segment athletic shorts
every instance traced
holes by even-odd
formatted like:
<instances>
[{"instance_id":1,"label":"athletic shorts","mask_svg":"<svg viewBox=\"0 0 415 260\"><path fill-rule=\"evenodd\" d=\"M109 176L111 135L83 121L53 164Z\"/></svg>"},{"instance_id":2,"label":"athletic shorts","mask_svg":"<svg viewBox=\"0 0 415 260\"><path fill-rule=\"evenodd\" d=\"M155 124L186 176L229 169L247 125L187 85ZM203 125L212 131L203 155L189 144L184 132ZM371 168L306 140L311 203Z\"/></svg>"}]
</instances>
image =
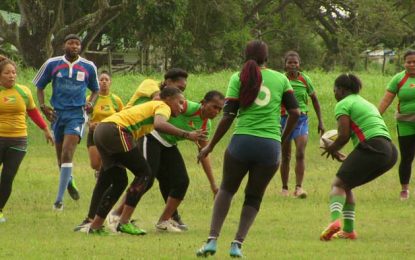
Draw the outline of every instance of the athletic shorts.
<instances>
[{"instance_id":1,"label":"athletic shorts","mask_svg":"<svg viewBox=\"0 0 415 260\"><path fill-rule=\"evenodd\" d=\"M359 144L347 157L340 167L336 175L339 178L345 183L347 187L351 189L371 181L386 172L393 167L397 160L397 150L391 141L383 137L374 137Z\"/></svg>"},{"instance_id":2,"label":"athletic shorts","mask_svg":"<svg viewBox=\"0 0 415 260\"><path fill-rule=\"evenodd\" d=\"M401 121L397 121L397 130L398 136L406 136L415 135L415 122L409 122Z\"/></svg>"},{"instance_id":3,"label":"athletic shorts","mask_svg":"<svg viewBox=\"0 0 415 260\"><path fill-rule=\"evenodd\" d=\"M56 110L56 120L52 124L52 129L54 137L56 143L62 143L65 135L77 135L82 138L87 120L87 116L82 106L81 108L77 108L65 110Z\"/></svg>"},{"instance_id":4,"label":"athletic shorts","mask_svg":"<svg viewBox=\"0 0 415 260\"><path fill-rule=\"evenodd\" d=\"M239 134L233 136L227 148L231 156L240 161L255 164L266 166L271 166L279 163L281 150L281 146L279 141L273 139L254 136L250 135L245 135Z\"/></svg>"},{"instance_id":5,"label":"athletic shorts","mask_svg":"<svg viewBox=\"0 0 415 260\"><path fill-rule=\"evenodd\" d=\"M95 146L94 140L93 139L94 131L90 130L88 131L87 140L87 147L89 148L91 146Z\"/></svg>"},{"instance_id":6,"label":"athletic shorts","mask_svg":"<svg viewBox=\"0 0 415 260\"><path fill-rule=\"evenodd\" d=\"M114 123L108 122L97 124L94 133L94 142L101 156L103 169L106 170L111 167L116 166L123 166L119 165L113 155L123 153L130 151L137 146L137 143L130 132Z\"/></svg>"},{"instance_id":7,"label":"athletic shorts","mask_svg":"<svg viewBox=\"0 0 415 260\"><path fill-rule=\"evenodd\" d=\"M0 151L2 152L7 150L8 149L12 149L25 152L27 151L27 137L0 137Z\"/></svg>"},{"instance_id":8,"label":"athletic shorts","mask_svg":"<svg viewBox=\"0 0 415 260\"><path fill-rule=\"evenodd\" d=\"M298 120L295 128L289 137L289 140L292 140L297 138L300 136L308 135L308 116L305 114L301 114ZM283 130L285 127L288 116L282 116L281 119L281 126Z\"/></svg>"}]
</instances>

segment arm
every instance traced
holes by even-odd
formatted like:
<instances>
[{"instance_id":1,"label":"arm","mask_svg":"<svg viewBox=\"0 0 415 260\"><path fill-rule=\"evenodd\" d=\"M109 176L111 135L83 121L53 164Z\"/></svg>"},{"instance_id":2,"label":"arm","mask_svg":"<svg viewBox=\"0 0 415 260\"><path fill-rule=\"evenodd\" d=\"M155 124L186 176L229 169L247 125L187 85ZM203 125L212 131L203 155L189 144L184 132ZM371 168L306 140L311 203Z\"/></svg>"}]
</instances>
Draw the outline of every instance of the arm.
<instances>
[{"instance_id":1,"label":"arm","mask_svg":"<svg viewBox=\"0 0 415 260\"><path fill-rule=\"evenodd\" d=\"M310 96L310 97L312 101L313 107L316 113L318 120L318 132L321 136L325 131L321 115L321 111L318 99L315 93L312 93Z\"/></svg>"},{"instance_id":2,"label":"arm","mask_svg":"<svg viewBox=\"0 0 415 260\"><path fill-rule=\"evenodd\" d=\"M202 140L206 139L206 131L200 130L198 130L190 132L185 131L178 128L167 122L167 118L165 116L156 114L154 117L154 129L157 131L173 135L182 137L193 141Z\"/></svg>"},{"instance_id":3,"label":"arm","mask_svg":"<svg viewBox=\"0 0 415 260\"><path fill-rule=\"evenodd\" d=\"M207 156L205 157L200 159L203 169L210 184L210 188L215 196L218 191L218 188L216 184L212 169L209 157ZM206 141L200 141L198 142L199 146L199 153L200 151L200 150L208 145L208 142Z\"/></svg>"},{"instance_id":4,"label":"arm","mask_svg":"<svg viewBox=\"0 0 415 260\"><path fill-rule=\"evenodd\" d=\"M327 154L327 158L330 154L331 155L333 159L338 159L336 160L340 161L344 160L344 155L343 155L338 151L349 141L351 133L350 132L350 117L346 115L342 115L337 119L338 125L338 136L336 140L329 146L325 148L324 147L325 151L322 155Z\"/></svg>"},{"instance_id":5,"label":"arm","mask_svg":"<svg viewBox=\"0 0 415 260\"><path fill-rule=\"evenodd\" d=\"M205 147L200 150L198 157L198 162L202 160L201 159L206 157L210 152L212 152L215 146L227 132L232 124L239 108L239 100L238 100L229 99L225 101L225 105L223 111L223 116L217 127L212 139Z\"/></svg>"},{"instance_id":6,"label":"arm","mask_svg":"<svg viewBox=\"0 0 415 260\"><path fill-rule=\"evenodd\" d=\"M45 104L45 98L44 89L38 88L37 89L37 97L39 102L39 106L42 112L50 122L53 122L55 120L56 116L54 110L50 107Z\"/></svg>"},{"instance_id":7,"label":"arm","mask_svg":"<svg viewBox=\"0 0 415 260\"><path fill-rule=\"evenodd\" d=\"M53 146L54 142L51 133L46 123L39 112L35 107L34 109L28 110L27 111L28 116L29 116L34 123L41 129L43 130L47 143L51 143Z\"/></svg>"},{"instance_id":8,"label":"arm","mask_svg":"<svg viewBox=\"0 0 415 260\"><path fill-rule=\"evenodd\" d=\"M91 91L91 94L89 100L87 100L87 102L85 106L85 111L86 109L87 113L91 113L93 108L93 104L94 104L98 96L99 92L100 91Z\"/></svg>"},{"instance_id":9,"label":"arm","mask_svg":"<svg viewBox=\"0 0 415 260\"><path fill-rule=\"evenodd\" d=\"M380 103L378 107L378 109L381 115L383 114L393 101L396 95L396 94L389 91L386 91L386 92Z\"/></svg>"}]
</instances>

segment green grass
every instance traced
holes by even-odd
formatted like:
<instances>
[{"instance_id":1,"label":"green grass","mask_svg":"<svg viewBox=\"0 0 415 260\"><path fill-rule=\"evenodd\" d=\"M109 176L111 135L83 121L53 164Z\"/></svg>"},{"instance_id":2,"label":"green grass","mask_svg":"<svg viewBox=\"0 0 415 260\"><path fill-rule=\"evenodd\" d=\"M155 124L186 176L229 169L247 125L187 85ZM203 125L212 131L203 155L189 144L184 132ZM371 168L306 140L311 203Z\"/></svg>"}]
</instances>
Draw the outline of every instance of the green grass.
<instances>
[{"instance_id":1,"label":"green grass","mask_svg":"<svg viewBox=\"0 0 415 260\"><path fill-rule=\"evenodd\" d=\"M188 142L179 145L185 158L191 182L186 198L179 209L190 230L182 234L160 234L155 232L154 225L162 211L163 203L156 184L143 198L134 215L141 227L148 231L148 235L141 237L118 235L106 237L94 237L72 231L73 227L83 220L86 214L95 179L89 165L84 139L78 148L74 160L74 174L81 192L81 200L75 203L66 195L64 213L52 212L52 204L57 190L58 176L54 149L46 145L39 130L30 123L29 149L14 182L14 190L4 211L8 221L0 226L0 259L54 259L58 258L73 259L194 259L195 251L202 245L208 234L213 198L201 166L196 164L196 147ZM328 197L331 182L339 164L320 156L315 113L310 112L310 136L306 156L306 175L304 186L310 196L305 200L279 197L281 182L278 173L269 186L259 214L244 244L243 251L249 259L400 259L411 258L415 255L413 227L414 198L404 203L399 201L398 196L400 190L396 166L385 175L355 191L357 200L356 227L360 239L354 241L319 242L318 236L329 220ZM335 102L331 88L337 73L309 72L310 76L314 81L322 109L326 129L336 128L333 112ZM200 100L208 89L216 89L225 91L231 72L190 76L186 96L193 100ZM221 234L216 260L228 258L229 246L236 230L243 199L242 187L235 197ZM362 95L377 105L384 93L385 86L390 78L375 74L360 74L364 84ZM113 92L118 94L126 102L144 76L134 75L113 77ZM223 153L230 136L229 132L211 155L215 175L220 183ZM392 106L384 116L396 143L395 125ZM35 90L29 81L33 78L33 71L21 72L19 82L30 86L35 96ZM294 187L293 172L290 189ZM343 151L351 151L350 144ZM162 75L155 75L160 80Z\"/></svg>"}]
</instances>

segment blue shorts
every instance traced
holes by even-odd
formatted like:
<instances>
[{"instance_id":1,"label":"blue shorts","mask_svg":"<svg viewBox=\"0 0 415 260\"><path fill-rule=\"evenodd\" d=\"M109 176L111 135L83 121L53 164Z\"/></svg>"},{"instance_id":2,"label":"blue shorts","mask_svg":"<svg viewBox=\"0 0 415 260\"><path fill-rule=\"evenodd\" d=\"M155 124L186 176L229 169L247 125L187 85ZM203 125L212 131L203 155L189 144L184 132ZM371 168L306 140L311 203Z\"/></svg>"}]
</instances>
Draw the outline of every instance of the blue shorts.
<instances>
[{"instance_id":1,"label":"blue shorts","mask_svg":"<svg viewBox=\"0 0 415 260\"><path fill-rule=\"evenodd\" d=\"M56 143L62 143L65 135L78 135L81 139L83 135L86 123L88 118L82 106L81 108L77 108L65 110L56 110L56 120L52 124L52 128L54 139Z\"/></svg>"},{"instance_id":2,"label":"blue shorts","mask_svg":"<svg viewBox=\"0 0 415 260\"><path fill-rule=\"evenodd\" d=\"M301 114L298 120L297 124L295 128L291 134L289 138L289 140L292 140L297 138L301 136L308 135L308 116L305 114ZM287 116L282 116L281 119L281 125L282 129L284 129L286 124L287 118Z\"/></svg>"},{"instance_id":3,"label":"blue shorts","mask_svg":"<svg viewBox=\"0 0 415 260\"><path fill-rule=\"evenodd\" d=\"M281 146L279 141L272 139L260 137L249 135L238 134L233 136L227 149L232 156L236 159L240 161L252 164L258 164L266 166L270 166L278 164L280 159Z\"/></svg>"}]
</instances>

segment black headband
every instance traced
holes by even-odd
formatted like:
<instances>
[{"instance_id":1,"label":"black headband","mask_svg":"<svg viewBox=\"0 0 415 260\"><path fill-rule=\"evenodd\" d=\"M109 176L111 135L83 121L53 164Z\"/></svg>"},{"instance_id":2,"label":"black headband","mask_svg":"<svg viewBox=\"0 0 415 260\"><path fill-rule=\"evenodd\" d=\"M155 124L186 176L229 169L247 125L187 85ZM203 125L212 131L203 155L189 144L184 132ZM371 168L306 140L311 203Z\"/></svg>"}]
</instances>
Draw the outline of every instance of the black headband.
<instances>
[{"instance_id":1,"label":"black headband","mask_svg":"<svg viewBox=\"0 0 415 260\"><path fill-rule=\"evenodd\" d=\"M81 40L79 36L75 34L71 34L67 35L64 39L64 43L69 40L74 39L79 40L81 43Z\"/></svg>"}]
</instances>

